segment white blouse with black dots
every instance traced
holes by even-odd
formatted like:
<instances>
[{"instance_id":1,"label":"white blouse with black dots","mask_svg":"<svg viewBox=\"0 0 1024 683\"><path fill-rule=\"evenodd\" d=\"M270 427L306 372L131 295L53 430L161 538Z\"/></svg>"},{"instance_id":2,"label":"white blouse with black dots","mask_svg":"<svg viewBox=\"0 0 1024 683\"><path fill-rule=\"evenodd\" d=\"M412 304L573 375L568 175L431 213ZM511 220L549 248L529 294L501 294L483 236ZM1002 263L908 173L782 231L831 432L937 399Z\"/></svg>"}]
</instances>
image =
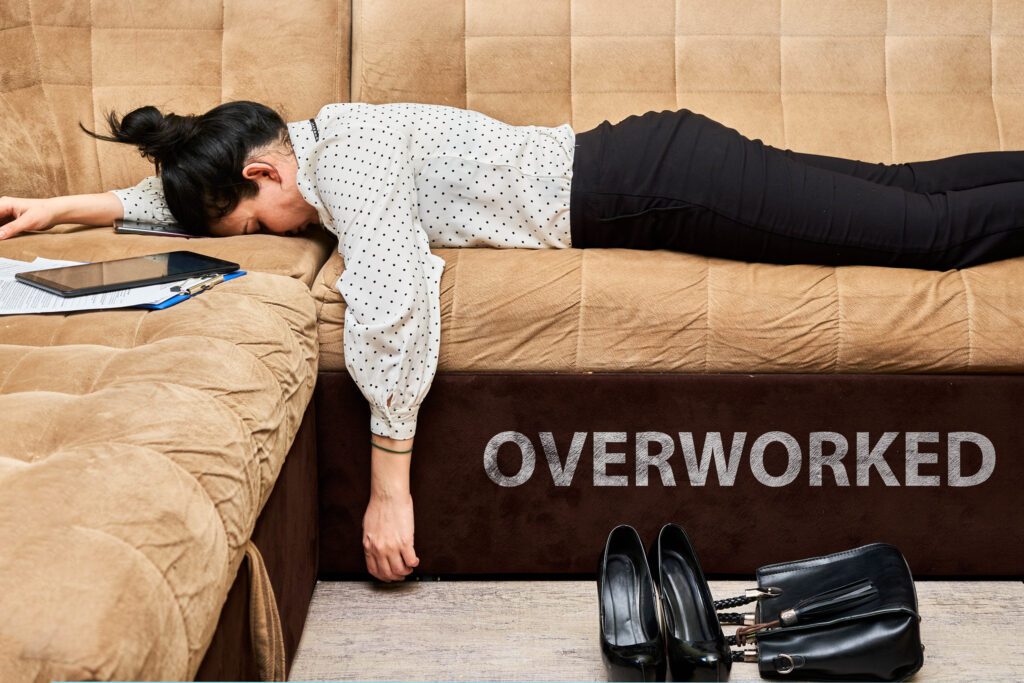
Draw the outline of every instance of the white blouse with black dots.
<instances>
[{"instance_id":1,"label":"white blouse with black dots","mask_svg":"<svg viewBox=\"0 0 1024 683\"><path fill-rule=\"evenodd\" d=\"M442 247L566 248L570 246L569 205L575 135L570 127L511 126L476 112L430 104L328 104L314 119L287 124L299 168L297 182L304 199L316 208L323 226L338 236L345 269L336 286L346 302L344 345L347 369L371 405L371 432L401 440L414 436L418 410L435 374L440 341L439 283L445 262L429 250ZM158 179L153 177L130 189L113 191L121 200L128 220L172 220Z\"/></svg>"}]
</instances>

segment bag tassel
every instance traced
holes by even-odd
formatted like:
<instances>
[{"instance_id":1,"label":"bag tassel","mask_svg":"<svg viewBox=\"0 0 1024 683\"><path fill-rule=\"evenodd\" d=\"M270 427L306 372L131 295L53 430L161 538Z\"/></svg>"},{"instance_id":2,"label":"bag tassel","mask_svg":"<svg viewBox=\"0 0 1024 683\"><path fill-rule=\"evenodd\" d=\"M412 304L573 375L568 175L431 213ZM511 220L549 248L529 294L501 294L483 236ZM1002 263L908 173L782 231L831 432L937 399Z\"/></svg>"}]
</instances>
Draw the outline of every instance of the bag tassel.
<instances>
[{"instance_id":1,"label":"bag tassel","mask_svg":"<svg viewBox=\"0 0 1024 683\"><path fill-rule=\"evenodd\" d=\"M878 594L878 590L868 578L857 581L799 601L795 606L782 612L779 619L768 622L740 626L735 633L735 645L744 646L761 631L782 626L790 626L822 619L836 613L864 603L872 599Z\"/></svg>"},{"instance_id":2,"label":"bag tassel","mask_svg":"<svg viewBox=\"0 0 1024 683\"><path fill-rule=\"evenodd\" d=\"M783 611L780 615L780 619L783 625L789 626L810 621L815 621L839 612L867 602L877 596L878 590L870 580L866 578L825 592L800 601L791 609Z\"/></svg>"}]
</instances>

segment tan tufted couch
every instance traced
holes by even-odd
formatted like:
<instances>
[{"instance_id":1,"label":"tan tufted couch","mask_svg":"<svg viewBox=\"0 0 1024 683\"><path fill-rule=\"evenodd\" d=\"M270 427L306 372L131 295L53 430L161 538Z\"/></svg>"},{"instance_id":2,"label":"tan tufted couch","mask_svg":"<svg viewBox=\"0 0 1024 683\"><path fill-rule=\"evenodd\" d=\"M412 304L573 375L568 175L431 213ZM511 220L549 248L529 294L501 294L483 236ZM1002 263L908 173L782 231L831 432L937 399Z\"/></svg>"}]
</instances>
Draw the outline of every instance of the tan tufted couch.
<instances>
[{"instance_id":1,"label":"tan tufted couch","mask_svg":"<svg viewBox=\"0 0 1024 683\"><path fill-rule=\"evenodd\" d=\"M1024 552L1004 547L1000 529L1024 521L1014 501L1024 481L1018 413L1024 394L1019 374L1024 365L1024 258L952 272L753 264L682 254L612 250L437 250L448 264L441 285L442 339L438 375L420 416L414 477L421 572L494 574L590 572L607 530L630 521L648 539L668 520L685 525L710 572L744 574L757 566L882 539L899 545L918 574L1024 574ZM973 151L1024 148L1024 4L997 0L664 0L440 1L363 0L352 3L352 100L414 100L469 107L517 124L570 122L577 131L647 110L691 108L778 147L886 162L910 161ZM355 572L360 567L348 549L358 541L359 504L350 483L366 478L365 460L346 456L361 449L363 409L343 370L343 302L332 286L344 266L333 253L315 281L321 354L316 399L321 436L322 571Z\"/></svg>"},{"instance_id":2,"label":"tan tufted couch","mask_svg":"<svg viewBox=\"0 0 1024 683\"><path fill-rule=\"evenodd\" d=\"M899 544L917 572L937 574L1022 574L1024 550L1002 547L996 531L1022 522L1014 494L1024 481L1017 413L1023 398L1024 259L948 273L750 264L659 252L438 250L448 264L442 284L442 346L439 375L421 415L414 480L421 573L588 573L612 524L633 522L648 539L665 520L686 525L709 573L747 573L759 565L878 539ZM1003 0L527 0L314 0L258 6L243 0L164 2L13 0L0 6L0 194L42 196L127 187L152 171L137 155L83 136L75 124L95 125L105 111L154 103L184 113L236 98L263 101L296 121L335 101L418 101L473 108L515 124L571 124L578 130L652 109L690 107L774 145L889 162L1024 145L1024 5ZM252 273L171 310L0 318L0 679L248 677L254 670L281 674L265 583L273 583L288 657L294 650L311 586L287 540L296 536L322 576L362 572L358 527L366 497L366 407L343 371L343 303L332 286L344 266L325 237L286 239L260 235L189 242L190 248L239 261ZM63 227L0 243L0 256L94 259L179 248L180 241ZM958 486L985 467L987 455L952 434L981 434L994 445L994 470L983 482ZM253 638L263 663L231 661ZM717 465L702 448L714 433L724 440ZM242 563L252 538L268 565ZM317 566L315 513L302 505L319 499L320 556ZM897 435L879 462L874 449L889 432ZM729 480L730 445L739 442L738 468ZM260 625L250 636L248 592ZM755 468L752 441L768 434Z\"/></svg>"},{"instance_id":3,"label":"tan tufted couch","mask_svg":"<svg viewBox=\"0 0 1024 683\"><path fill-rule=\"evenodd\" d=\"M93 260L187 248L238 261L249 274L156 315L138 310L0 317L0 681L149 680L282 678L297 645L317 570L315 429L310 404L317 371L316 308L308 289L335 243L325 235L289 240L262 235L203 241L112 234L112 229L61 228L0 242L0 257ZM155 103L183 113L207 109L224 100L246 98L288 103L289 116L311 116L323 103L347 98L348 6L332 2L259 17L248 2L4 2L0 6L0 195L29 196L82 193L130 186L153 170L128 148L94 141L77 130L78 121L95 128L105 111ZM292 59L274 66L263 55L276 45ZM317 64L302 78L301 61Z\"/></svg>"}]
</instances>

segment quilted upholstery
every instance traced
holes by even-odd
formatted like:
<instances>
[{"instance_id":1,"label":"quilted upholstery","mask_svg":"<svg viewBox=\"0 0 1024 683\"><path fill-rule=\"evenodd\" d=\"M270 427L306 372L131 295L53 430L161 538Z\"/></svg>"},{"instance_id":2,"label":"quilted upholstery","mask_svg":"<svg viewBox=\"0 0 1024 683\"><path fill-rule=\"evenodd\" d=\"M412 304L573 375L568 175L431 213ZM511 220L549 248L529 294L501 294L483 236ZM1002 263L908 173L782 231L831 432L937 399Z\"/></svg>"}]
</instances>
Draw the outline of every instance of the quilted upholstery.
<instances>
[{"instance_id":1,"label":"quilted upholstery","mask_svg":"<svg viewBox=\"0 0 1024 683\"><path fill-rule=\"evenodd\" d=\"M312 393L316 372L315 313L306 286L295 279L252 272L178 306L157 313L134 310L0 318L0 524L0 680L185 678L193 675L205 651L258 513L270 492Z\"/></svg>"},{"instance_id":2,"label":"quilted upholstery","mask_svg":"<svg viewBox=\"0 0 1024 683\"><path fill-rule=\"evenodd\" d=\"M907 269L764 265L672 253L619 250L507 250L442 249L434 251L447 262L441 285L442 342L439 359L440 371L655 372L922 372L1020 372L1024 362L1018 331L1024 328L1024 265L1018 258L945 273ZM333 286L342 269L342 260L335 253L321 271L312 290L317 299L321 370L344 370L343 327L345 305Z\"/></svg>"},{"instance_id":3,"label":"quilted upholstery","mask_svg":"<svg viewBox=\"0 0 1024 683\"><path fill-rule=\"evenodd\" d=\"M1010 0L632 0L526 0L512 4L499 0L353 0L352 100L376 102L410 100L468 107L517 124L557 125L569 121L577 131L650 110L690 108L776 146L883 161L905 161L973 150L1024 147L1024 4Z\"/></svg>"},{"instance_id":4,"label":"quilted upholstery","mask_svg":"<svg viewBox=\"0 0 1024 683\"><path fill-rule=\"evenodd\" d=\"M647 110L690 108L776 146L882 162L910 161L979 150L1024 148L1024 3L1001 0L719 0L530 0L512 4L499 0L354 0L352 100L414 100L469 107L514 123L554 125L569 121L577 131ZM442 371L931 372L1019 371L1024 365L1020 343L1024 258L948 273L872 268L830 268L739 263L677 254L595 250L534 252L438 251L449 264L442 285ZM322 370L343 370L343 302L333 286L344 265L335 253L312 288L318 300Z\"/></svg>"},{"instance_id":5,"label":"quilted upholstery","mask_svg":"<svg viewBox=\"0 0 1024 683\"><path fill-rule=\"evenodd\" d=\"M192 240L112 234L112 230L64 226L0 242L0 256L25 260L37 257L97 260L186 248L238 262L250 273L166 311L123 310L74 314L0 317L0 630L0 681L191 679L203 659L256 521L272 489L312 395L317 365L315 308L308 289L335 242L324 234L285 239L267 235ZM287 119L311 116L326 102L348 99L349 5L341 0L308 0L259 7L244 1L3 0L0 13L0 195L37 196L99 191L132 185L154 170L133 149L89 139L76 126L97 127L106 111L155 104L179 113L199 112L228 99L254 99L280 108Z\"/></svg>"},{"instance_id":6,"label":"quilted upholstery","mask_svg":"<svg viewBox=\"0 0 1024 683\"><path fill-rule=\"evenodd\" d=\"M45 196L101 191L133 185L152 172L152 166L124 146L95 141L78 130L78 121L96 131L110 108L122 113L146 103L182 114L200 113L226 100L245 99L262 102L280 111L287 121L312 117L324 103L348 100L349 8L348 0L297 0L283 4L255 5L248 0L189 0L181 2L158 0L4 0L0 8L0 151L6 169L0 174L0 195Z\"/></svg>"}]
</instances>

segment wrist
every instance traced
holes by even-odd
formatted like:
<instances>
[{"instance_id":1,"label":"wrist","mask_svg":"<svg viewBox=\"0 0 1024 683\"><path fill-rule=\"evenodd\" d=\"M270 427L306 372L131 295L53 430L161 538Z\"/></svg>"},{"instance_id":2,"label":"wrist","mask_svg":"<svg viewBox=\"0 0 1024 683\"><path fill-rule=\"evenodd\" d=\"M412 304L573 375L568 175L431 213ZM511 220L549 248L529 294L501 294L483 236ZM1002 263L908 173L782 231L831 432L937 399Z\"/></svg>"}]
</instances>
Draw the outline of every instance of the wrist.
<instances>
[{"instance_id":1,"label":"wrist","mask_svg":"<svg viewBox=\"0 0 1024 683\"><path fill-rule=\"evenodd\" d=\"M391 499L410 496L409 476L411 465L411 453L396 453L385 451L381 447L396 451L407 451L412 449L413 439L393 439L373 434L371 438L371 497L381 499Z\"/></svg>"}]
</instances>

